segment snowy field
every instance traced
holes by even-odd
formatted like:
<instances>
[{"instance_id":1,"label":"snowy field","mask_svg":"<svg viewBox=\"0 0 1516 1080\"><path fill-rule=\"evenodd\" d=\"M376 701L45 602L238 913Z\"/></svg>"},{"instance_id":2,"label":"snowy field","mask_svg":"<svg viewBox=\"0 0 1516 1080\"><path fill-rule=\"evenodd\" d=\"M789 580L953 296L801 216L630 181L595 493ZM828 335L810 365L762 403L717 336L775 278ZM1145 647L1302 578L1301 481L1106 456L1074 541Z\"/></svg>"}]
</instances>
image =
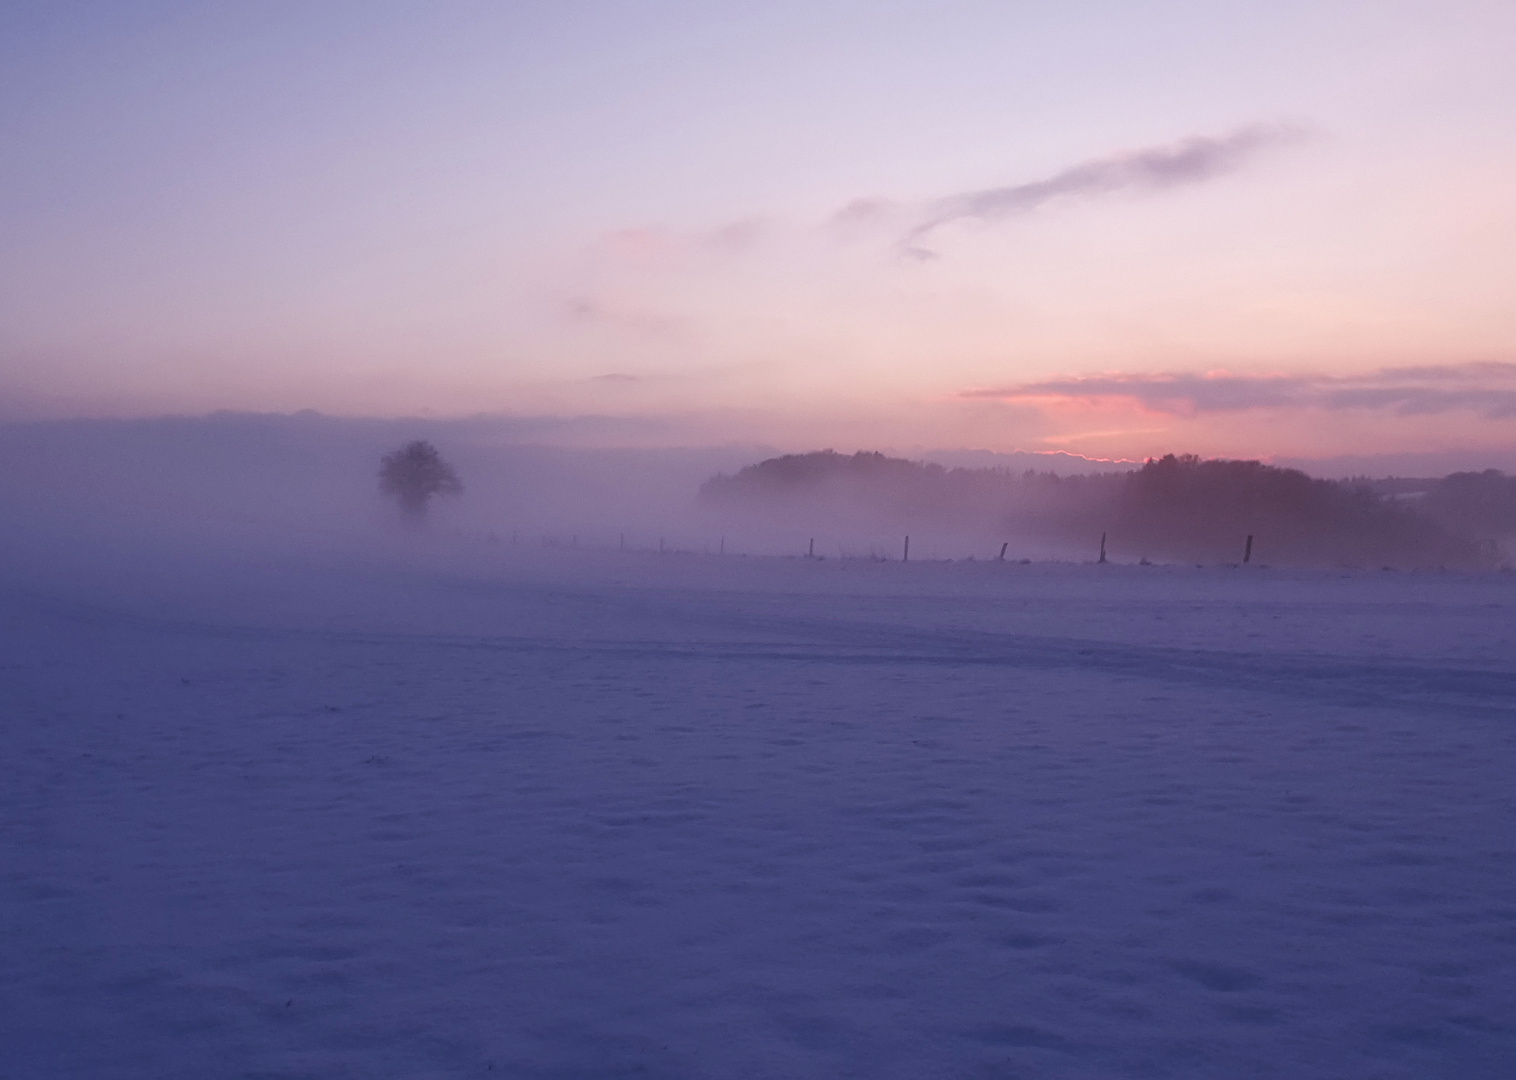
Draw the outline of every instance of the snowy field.
<instances>
[{"instance_id":1,"label":"snowy field","mask_svg":"<svg viewBox=\"0 0 1516 1080\"><path fill-rule=\"evenodd\" d=\"M499 548L404 556L175 564L5 576L0 596L0 1078L42 1078L899 1078L1506 1078L1516 1075L1516 576L997 563L891 563Z\"/></svg>"}]
</instances>

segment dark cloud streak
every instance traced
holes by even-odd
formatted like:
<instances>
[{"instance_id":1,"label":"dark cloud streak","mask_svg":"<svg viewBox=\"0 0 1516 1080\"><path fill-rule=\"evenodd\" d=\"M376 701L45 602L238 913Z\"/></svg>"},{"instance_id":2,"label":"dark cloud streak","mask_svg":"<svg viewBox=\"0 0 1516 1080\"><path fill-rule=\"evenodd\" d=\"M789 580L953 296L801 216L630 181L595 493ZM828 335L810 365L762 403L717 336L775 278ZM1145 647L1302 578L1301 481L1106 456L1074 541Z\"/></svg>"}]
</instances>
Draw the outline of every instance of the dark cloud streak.
<instances>
[{"instance_id":1,"label":"dark cloud streak","mask_svg":"<svg viewBox=\"0 0 1516 1080\"><path fill-rule=\"evenodd\" d=\"M1516 363L1485 362L1435 367L1390 368L1359 376L1293 375L1270 376L1214 375L1179 373L1125 374L1066 378L964 392L966 398L1017 401L1056 398L1090 401L1125 400L1152 411L1173 414L1224 413L1271 409L1304 409L1390 411L1405 416L1471 411L1492 419L1516 418Z\"/></svg>"},{"instance_id":2,"label":"dark cloud streak","mask_svg":"<svg viewBox=\"0 0 1516 1080\"><path fill-rule=\"evenodd\" d=\"M956 221L990 222L1037 209L1055 199L1073 196L1096 196L1124 190L1160 190L1199 183L1235 170L1248 158L1262 149L1300 140L1303 133L1297 128L1254 124L1223 136L1196 136L1167 145L1147 148L1078 164L1039 181L954 195L930 203L923 220L906 232L897 245L903 253L918 258L933 258L935 254L923 246L923 241L938 228Z\"/></svg>"}]
</instances>

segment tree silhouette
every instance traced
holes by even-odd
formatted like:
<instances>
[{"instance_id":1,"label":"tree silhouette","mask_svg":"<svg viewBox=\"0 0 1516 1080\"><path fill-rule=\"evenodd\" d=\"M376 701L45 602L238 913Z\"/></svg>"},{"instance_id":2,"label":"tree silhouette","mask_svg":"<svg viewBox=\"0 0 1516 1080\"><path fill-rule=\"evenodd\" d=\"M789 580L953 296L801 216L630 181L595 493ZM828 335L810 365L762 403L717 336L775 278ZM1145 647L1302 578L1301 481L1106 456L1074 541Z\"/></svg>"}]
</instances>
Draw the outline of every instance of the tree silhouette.
<instances>
[{"instance_id":1,"label":"tree silhouette","mask_svg":"<svg viewBox=\"0 0 1516 1080\"><path fill-rule=\"evenodd\" d=\"M1456 474L1433 484L1419 503L1387 501L1366 484L1326 480L1256 461L1204 460L1194 455L1166 455L1129 472L1071 476L992 469L951 468L864 452L848 455L825 451L770 459L706 481L697 497L703 505L727 512L759 514L771 519L777 509L794 521L841 522L848 528L880 529L884 525L917 535L944 527L1024 536L1082 551L1107 532L1112 556L1149 556L1198 562L1235 561L1239 556L1284 565L1488 566L1502 558L1494 542L1516 534L1516 478L1495 472Z\"/></svg>"},{"instance_id":2,"label":"tree silhouette","mask_svg":"<svg viewBox=\"0 0 1516 1080\"><path fill-rule=\"evenodd\" d=\"M402 513L407 519L419 522L425 515L428 501L433 495L461 493L462 487L453 470L429 442L417 440L385 455L379 473L381 491L396 499Z\"/></svg>"}]
</instances>

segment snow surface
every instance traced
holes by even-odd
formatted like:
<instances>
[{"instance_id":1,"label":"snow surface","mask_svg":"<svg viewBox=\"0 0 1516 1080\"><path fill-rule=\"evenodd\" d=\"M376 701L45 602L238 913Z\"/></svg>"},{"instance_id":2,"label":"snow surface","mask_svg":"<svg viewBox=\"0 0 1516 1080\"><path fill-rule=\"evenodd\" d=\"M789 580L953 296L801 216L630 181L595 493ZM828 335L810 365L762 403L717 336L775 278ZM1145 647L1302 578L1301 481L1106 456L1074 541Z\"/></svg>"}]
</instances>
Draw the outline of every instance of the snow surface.
<instances>
[{"instance_id":1,"label":"snow surface","mask_svg":"<svg viewBox=\"0 0 1516 1080\"><path fill-rule=\"evenodd\" d=\"M89 566L5 577L0 592L0 1077L297 1077L1448 1078L1516 1076L1516 576L1055 564L828 561L459 545L411 554Z\"/></svg>"}]
</instances>

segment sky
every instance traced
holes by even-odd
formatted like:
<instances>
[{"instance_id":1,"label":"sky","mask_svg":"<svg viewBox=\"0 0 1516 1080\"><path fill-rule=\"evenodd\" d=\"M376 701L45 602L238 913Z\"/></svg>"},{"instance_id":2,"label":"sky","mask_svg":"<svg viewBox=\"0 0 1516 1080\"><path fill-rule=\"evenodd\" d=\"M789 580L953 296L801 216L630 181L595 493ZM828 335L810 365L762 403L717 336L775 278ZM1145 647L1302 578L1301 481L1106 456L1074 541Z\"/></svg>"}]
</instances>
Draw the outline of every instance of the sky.
<instances>
[{"instance_id":1,"label":"sky","mask_svg":"<svg viewBox=\"0 0 1516 1080\"><path fill-rule=\"evenodd\" d=\"M957 447L1137 458L1170 451L1273 459L1411 452L1507 452L1516 446L1516 9L1510 2L974 2L779 0L760 5L685 0L259 3L0 0L0 419L316 410L340 416L509 416L584 430L583 417L616 418L617 439L678 446L758 441L787 449Z\"/></svg>"}]
</instances>

